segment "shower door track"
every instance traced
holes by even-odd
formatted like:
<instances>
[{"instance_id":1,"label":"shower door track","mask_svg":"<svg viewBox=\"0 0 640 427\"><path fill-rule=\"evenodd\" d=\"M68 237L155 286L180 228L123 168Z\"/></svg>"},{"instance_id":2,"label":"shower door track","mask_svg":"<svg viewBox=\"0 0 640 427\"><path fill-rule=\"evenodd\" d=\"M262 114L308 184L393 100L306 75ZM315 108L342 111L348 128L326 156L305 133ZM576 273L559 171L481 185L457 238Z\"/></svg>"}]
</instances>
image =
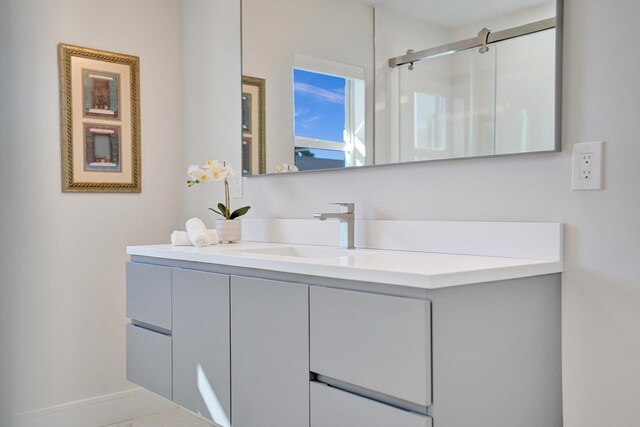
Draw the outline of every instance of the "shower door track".
<instances>
[{"instance_id":1,"label":"shower door track","mask_svg":"<svg viewBox=\"0 0 640 427\"><path fill-rule=\"evenodd\" d=\"M420 51L415 52L411 51L405 55L400 56L389 59L389 66L393 68L408 64L412 64L468 50L476 48L486 48L487 45L555 28L556 26L556 17L546 19L507 29L495 32L491 32L487 29L483 28L476 37L454 42Z\"/></svg>"}]
</instances>

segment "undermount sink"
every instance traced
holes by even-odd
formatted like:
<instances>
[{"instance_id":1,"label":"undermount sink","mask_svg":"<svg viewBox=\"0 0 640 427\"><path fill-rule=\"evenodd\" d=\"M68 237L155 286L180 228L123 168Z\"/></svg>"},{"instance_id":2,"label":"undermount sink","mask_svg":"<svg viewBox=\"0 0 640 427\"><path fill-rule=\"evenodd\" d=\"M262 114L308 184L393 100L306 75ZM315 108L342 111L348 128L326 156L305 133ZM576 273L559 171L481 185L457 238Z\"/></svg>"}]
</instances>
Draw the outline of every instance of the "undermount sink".
<instances>
[{"instance_id":1,"label":"undermount sink","mask_svg":"<svg viewBox=\"0 0 640 427\"><path fill-rule=\"evenodd\" d=\"M321 258L340 257L357 255L357 253L352 250L329 247L304 247L282 246L284 247L262 248L239 250L238 252L249 254L270 255L303 258Z\"/></svg>"}]
</instances>

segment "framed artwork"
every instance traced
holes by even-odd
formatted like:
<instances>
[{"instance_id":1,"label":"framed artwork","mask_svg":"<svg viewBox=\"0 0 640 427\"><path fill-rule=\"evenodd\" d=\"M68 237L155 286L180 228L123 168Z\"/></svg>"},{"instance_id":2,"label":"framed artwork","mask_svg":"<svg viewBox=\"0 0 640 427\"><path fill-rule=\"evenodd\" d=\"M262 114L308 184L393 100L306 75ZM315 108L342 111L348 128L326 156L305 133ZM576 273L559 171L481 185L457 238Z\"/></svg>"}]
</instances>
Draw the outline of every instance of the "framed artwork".
<instances>
[{"instance_id":1,"label":"framed artwork","mask_svg":"<svg viewBox=\"0 0 640 427\"><path fill-rule=\"evenodd\" d=\"M265 103L265 80L260 78L243 76L242 81L242 152L243 166L242 164L243 175L249 175L262 174L266 173L266 135L265 124L266 120Z\"/></svg>"},{"instance_id":2,"label":"framed artwork","mask_svg":"<svg viewBox=\"0 0 640 427\"><path fill-rule=\"evenodd\" d=\"M63 44L59 44L61 115L62 192L121 192L136 193L141 191L140 125L139 57Z\"/></svg>"}]
</instances>

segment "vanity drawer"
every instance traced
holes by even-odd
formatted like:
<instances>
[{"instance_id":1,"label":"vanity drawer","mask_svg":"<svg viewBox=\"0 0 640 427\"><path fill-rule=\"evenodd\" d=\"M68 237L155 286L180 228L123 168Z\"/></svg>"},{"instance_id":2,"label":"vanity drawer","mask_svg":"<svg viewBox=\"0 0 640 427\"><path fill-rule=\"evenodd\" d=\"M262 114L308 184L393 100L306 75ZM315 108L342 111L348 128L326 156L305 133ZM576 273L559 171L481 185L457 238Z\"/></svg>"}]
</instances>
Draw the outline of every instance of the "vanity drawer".
<instances>
[{"instance_id":1,"label":"vanity drawer","mask_svg":"<svg viewBox=\"0 0 640 427\"><path fill-rule=\"evenodd\" d=\"M172 329L171 300L171 268L152 265L128 262L126 266L126 315L131 319L168 330Z\"/></svg>"},{"instance_id":2,"label":"vanity drawer","mask_svg":"<svg viewBox=\"0 0 640 427\"><path fill-rule=\"evenodd\" d=\"M432 419L427 416L407 411L352 394L320 383L312 382L310 387L311 403L311 427L432 427Z\"/></svg>"},{"instance_id":3,"label":"vanity drawer","mask_svg":"<svg viewBox=\"0 0 640 427\"><path fill-rule=\"evenodd\" d=\"M423 406L431 405L431 356L430 327L430 301L320 287L310 287L310 368L312 372Z\"/></svg>"},{"instance_id":4,"label":"vanity drawer","mask_svg":"<svg viewBox=\"0 0 640 427\"><path fill-rule=\"evenodd\" d=\"M172 399L172 346L171 337L136 326L132 324L126 324L126 365L127 379L132 382L169 399Z\"/></svg>"}]
</instances>

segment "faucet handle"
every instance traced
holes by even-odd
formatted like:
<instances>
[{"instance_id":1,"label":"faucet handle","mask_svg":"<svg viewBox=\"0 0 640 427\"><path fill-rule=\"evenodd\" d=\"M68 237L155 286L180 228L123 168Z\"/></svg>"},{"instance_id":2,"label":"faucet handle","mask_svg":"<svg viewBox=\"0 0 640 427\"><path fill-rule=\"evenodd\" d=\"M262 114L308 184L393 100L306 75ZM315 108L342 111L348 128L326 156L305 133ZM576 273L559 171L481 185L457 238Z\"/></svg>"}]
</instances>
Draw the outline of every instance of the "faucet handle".
<instances>
[{"instance_id":1,"label":"faucet handle","mask_svg":"<svg viewBox=\"0 0 640 427\"><path fill-rule=\"evenodd\" d=\"M355 205L355 203L336 202L334 203L328 203L331 205L336 205L341 207L340 211L342 212L340 213L354 213Z\"/></svg>"}]
</instances>

